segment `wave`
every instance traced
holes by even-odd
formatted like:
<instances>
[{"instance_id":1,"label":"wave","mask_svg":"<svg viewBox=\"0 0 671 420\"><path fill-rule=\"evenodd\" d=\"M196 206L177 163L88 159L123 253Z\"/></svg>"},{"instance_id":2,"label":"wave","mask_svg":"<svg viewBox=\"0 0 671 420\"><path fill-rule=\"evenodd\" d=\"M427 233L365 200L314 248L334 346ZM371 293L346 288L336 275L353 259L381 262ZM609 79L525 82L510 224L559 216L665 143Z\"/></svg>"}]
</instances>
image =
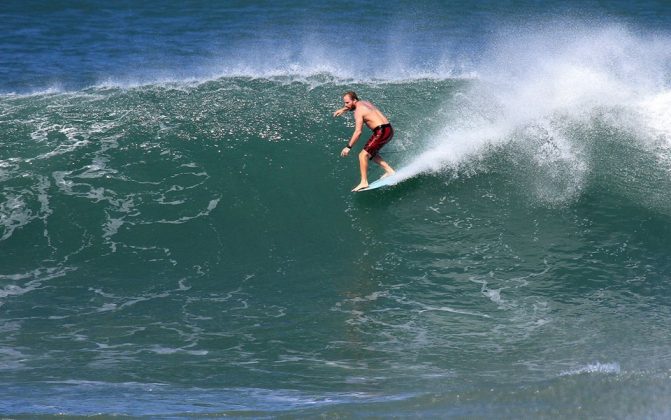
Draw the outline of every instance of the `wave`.
<instances>
[{"instance_id":1,"label":"wave","mask_svg":"<svg viewBox=\"0 0 671 420\"><path fill-rule=\"evenodd\" d=\"M215 78L211 80L153 81L145 85L111 81L83 90L59 94L50 91L30 96L2 96L0 105L13 133L7 156L0 161L0 179L17 182L34 161L55 161L51 172L36 173L31 203L18 193L23 189L7 189L6 200L0 205L4 238L33 220L43 220L50 215L42 209L29 209L32 202L39 204L53 181L65 193L106 200L120 208L131 199L121 200L90 182L107 177L129 183L129 177L115 161L145 164L134 142L141 137L139 149L158 150L160 156L181 151L172 168L173 173L193 172L203 186L224 175L213 171L206 153L227 157L227 161L246 162L246 154L237 152L241 144L295 169L303 166L301 160L263 149L276 142L314 157L319 167L333 167L339 161L330 153L315 154L315 150L337 148L336 141L350 135L351 120L333 120L329 114L339 105L340 93L353 87L380 105L392 120L398 134L382 154L391 154L399 183L426 173L448 181L490 173L501 174L532 201L548 206L565 206L600 188L666 213L671 204L666 194L671 190L671 104L669 39L659 34L639 34L621 26L590 28L573 25L569 28L501 33L475 69L477 77L456 78L446 74L433 79L421 72L411 73L410 80L393 79L408 74L401 70L382 80L357 81L326 73L309 73L324 70L322 65L305 63L273 77L260 66L254 76ZM209 214L221 199L221 195L207 193L200 208L159 220L180 221ZM118 231L119 220L108 216L110 236ZM74 170L65 171L57 165L71 159ZM188 205L185 197L163 201ZM164 181L146 175L154 187ZM85 192L80 179L92 184ZM352 176L357 170L347 160ZM314 63L324 64L316 53ZM174 191L165 191L164 197L175 195Z\"/></svg>"}]
</instances>

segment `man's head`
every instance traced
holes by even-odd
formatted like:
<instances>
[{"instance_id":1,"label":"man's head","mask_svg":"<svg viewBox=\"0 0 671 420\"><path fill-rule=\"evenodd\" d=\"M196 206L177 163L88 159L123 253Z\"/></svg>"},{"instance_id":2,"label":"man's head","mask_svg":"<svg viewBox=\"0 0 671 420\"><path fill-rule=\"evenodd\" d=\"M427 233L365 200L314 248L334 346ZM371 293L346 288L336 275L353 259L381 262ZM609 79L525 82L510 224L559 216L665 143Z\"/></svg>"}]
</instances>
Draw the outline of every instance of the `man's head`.
<instances>
[{"instance_id":1,"label":"man's head","mask_svg":"<svg viewBox=\"0 0 671 420\"><path fill-rule=\"evenodd\" d=\"M351 110L355 109L356 105L356 101L358 101L359 100L357 94L353 91L349 91L343 94L343 100L345 107Z\"/></svg>"}]
</instances>

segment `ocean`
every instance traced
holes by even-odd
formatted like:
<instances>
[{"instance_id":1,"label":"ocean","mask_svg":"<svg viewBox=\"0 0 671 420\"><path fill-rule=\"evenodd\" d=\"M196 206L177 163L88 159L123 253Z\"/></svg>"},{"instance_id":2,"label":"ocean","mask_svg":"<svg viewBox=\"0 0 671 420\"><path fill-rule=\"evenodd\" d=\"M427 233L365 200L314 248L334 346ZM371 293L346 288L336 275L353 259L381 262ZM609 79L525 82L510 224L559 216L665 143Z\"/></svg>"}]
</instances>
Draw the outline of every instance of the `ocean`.
<instances>
[{"instance_id":1,"label":"ocean","mask_svg":"<svg viewBox=\"0 0 671 420\"><path fill-rule=\"evenodd\" d=\"M0 6L0 398L1 418L99 417L118 416L158 418L229 417L276 418L670 418L671 398L671 3L664 1L355 1L344 3L304 1L9 1ZM377 105L393 124L396 136L380 153L398 171L395 185L373 191L350 193L359 180L357 154L370 132L367 128L349 158L339 155L354 129L352 114L332 117L349 89ZM368 173L372 181L383 173L373 164Z\"/></svg>"}]
</instances>

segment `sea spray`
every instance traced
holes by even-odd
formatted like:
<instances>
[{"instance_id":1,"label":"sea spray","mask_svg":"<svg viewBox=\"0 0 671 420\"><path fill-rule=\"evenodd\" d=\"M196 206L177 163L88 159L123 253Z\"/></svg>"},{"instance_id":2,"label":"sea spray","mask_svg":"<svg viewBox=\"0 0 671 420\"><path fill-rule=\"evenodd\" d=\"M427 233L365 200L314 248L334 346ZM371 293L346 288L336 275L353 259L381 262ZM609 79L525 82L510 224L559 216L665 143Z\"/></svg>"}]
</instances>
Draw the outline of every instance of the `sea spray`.
<instances>
[{"instance_id":1,"label":"sea spray","mask_svg":"<svg viewBox=\"0 0 671 420\"><path fill-rule=\"evenodd\" d=\"M537 199L547 203L560 202L576 198L585 186L592 159L599 159L589 154L596 140L589 135L595 124L612 124L612 130L628 132L632 138L643 143L649 142L650 136L663 136L668 127L663 109L665 79L668 75L671 54L664 47L669 40L658 36L635 34L623 27L614 25L592 28L566 22L550 23L549 29L501 34L495 43L496 48L485 54L477 71L478 75L466 96L470 99L459 105L467 110L461 120L453 120L432 134L427 148L399 170L397 182L425 172L445 172L458 173L470 161L481 160L483 155L506 147L516 156L515 162L536 186L530 188Z\"/></svg>"}]
</instances>

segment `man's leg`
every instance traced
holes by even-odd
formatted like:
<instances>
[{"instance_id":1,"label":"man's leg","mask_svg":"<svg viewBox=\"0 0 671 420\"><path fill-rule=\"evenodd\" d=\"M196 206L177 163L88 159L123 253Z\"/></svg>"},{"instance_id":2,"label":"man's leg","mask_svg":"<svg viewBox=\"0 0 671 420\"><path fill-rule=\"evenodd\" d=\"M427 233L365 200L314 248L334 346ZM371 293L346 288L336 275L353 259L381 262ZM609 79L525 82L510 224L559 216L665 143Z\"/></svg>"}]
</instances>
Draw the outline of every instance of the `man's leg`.
<instances>
[{"instance_id":1,"label":"man's leg","mask_svg":"<svg viewBox=\"0 0 671 420\"><path fill-rule=\"evenodd\" d=\"M355 187L352 191L358 191L367 188L369 184L368 185L367 175L368 161L370 158L370 156L366 150L362 150L359 154L360 171L361 175L361 180L360 184Z\"/></svg>"},{"instance_id":2,"label":"man's leg","mask_svg":"<svg viewBox=\"0 0 671 420\"><path fill-rule=\"evenodd\" d=\"M387 162L383 160L379 154L373 158L373 161L380 165L383 169L384 169L385 173L382 177L383 178L391 175L396 172L395 171Z\"/></svg>"}]
</instances>

